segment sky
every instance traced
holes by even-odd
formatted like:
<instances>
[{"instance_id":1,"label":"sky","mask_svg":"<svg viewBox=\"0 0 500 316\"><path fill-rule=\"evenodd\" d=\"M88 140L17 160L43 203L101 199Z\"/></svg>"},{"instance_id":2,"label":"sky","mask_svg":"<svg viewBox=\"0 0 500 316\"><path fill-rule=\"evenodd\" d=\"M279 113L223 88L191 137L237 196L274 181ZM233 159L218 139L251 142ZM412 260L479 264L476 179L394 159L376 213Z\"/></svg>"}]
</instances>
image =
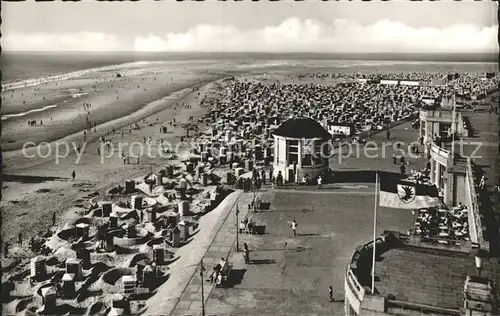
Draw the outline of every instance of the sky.
<instances>
[{"instance_id":1,"label":"sky","mask_svg":"<svg viewBox=\"0 0 500 316\"><path fill-rule=\"evenodd\" d=\"M305 2L282 1L278 2L218 2L208 0L204 2L89 2L67 3L2 2L2 46L4 51L119 51L222 52L371 52L486 53L498 51L497 4L489 1L473 2L409 2L404 0L384 2Z\"/></svg>"}]
</instances>

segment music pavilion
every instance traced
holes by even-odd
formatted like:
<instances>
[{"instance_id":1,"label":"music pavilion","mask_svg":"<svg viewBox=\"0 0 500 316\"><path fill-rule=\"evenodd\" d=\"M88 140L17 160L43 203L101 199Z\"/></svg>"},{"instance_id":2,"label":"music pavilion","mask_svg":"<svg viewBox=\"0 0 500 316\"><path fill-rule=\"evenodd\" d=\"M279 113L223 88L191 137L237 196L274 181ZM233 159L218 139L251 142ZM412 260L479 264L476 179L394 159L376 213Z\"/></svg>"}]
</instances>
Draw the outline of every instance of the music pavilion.
<instances>
[{"instance_id":1,"label":"music pavilion","mask_svg":"<svg viewBox=\"0 0 500 316\"><path fill-rule=\"evenodd\" d=\"M328 162L329 152L332 146L322 145L326 142L330 141L331 137L330 133L320 124L316 121L310 118L293 118L284 122L273 132L274 142L274 153L273 174L276 178L280 173L283 177L284 182L299 182L304 176L314 180L318 175L327 170L329 166Z\"/></svg>"}]
</instances>

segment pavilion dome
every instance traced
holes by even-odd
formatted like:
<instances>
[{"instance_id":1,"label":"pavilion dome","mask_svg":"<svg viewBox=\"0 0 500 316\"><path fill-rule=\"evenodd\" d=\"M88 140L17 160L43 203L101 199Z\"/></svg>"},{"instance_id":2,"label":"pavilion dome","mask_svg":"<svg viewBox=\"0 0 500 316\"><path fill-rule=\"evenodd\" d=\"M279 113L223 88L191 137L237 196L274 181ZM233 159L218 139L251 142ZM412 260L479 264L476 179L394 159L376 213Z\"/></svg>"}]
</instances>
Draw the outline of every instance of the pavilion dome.
<instances>
[{"instance_id":1,"label":"pavilion dome","mask_svg":"<svg viewBox=\"0 0 500 316\"><path fill-rule=\"evenodd\" d=\"M282 123L273 133L273 135L289 138L304 138L309 139L316 138L327 139L332 138L328 131L323 128L318 122L310 118L293 118L295 119L290 119Z\"/></svg>"}]
</instances>

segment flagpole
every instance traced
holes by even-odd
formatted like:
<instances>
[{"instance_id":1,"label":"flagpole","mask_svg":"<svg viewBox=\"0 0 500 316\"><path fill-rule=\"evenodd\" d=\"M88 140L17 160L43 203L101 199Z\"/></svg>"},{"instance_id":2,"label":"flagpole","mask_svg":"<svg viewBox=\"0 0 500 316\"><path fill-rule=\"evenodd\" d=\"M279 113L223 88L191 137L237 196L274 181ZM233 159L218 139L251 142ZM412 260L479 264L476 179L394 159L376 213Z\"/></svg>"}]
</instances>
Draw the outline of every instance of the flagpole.
<instances>
[{"instance_id":1,"label":"flagpole","mask_svg":"<svg viewBox=\"0 0 500 316\"><path fill-rule=\"evenodd\" d=\"M452 152L452 157L454 157L455 147L454 140L455 142L455 135L456 129L455 124L456 124L455 120L456 110L456 95L455 86L453 89L453 100L452 107L453 105L452 112L452 126L451 130L452 134L452 142L451 146Z\"/></svg>"},{"instance_id":2,"label":"flagpole","mask_svg":"<svg viewBox=\"0 0 500 316\"><path fill-rule=\"evenodd\" d=\"M375 274L376 252L376 236L377 218L378 196L378 186L379 178L378 171L376 171L375 192L375 199L374 212L373 233L373 243L372 250L373 248L372 275L372 281L371 290L372 294L374 294L375 286Z\"/></svg>"}]
</instances>

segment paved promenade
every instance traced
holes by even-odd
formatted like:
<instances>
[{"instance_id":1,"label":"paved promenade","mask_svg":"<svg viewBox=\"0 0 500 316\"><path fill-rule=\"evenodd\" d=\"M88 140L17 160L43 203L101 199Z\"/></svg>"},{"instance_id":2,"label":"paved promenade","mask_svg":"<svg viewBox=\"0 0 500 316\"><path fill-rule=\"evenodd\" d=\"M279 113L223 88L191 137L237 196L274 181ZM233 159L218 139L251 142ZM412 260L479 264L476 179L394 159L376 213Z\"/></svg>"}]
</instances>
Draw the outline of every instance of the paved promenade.
<instances>
[{"instance_id":1,"label":"paved promenade","mask_svg":"<svg viewBox=\"0 0 500 316\"><path fill-rule=\"evenodd\" d=\"M206 281L213 267L219 262L222 257L227 258L234 263L237 269L243 259L242 253L236 253L236 258L230 254L235 251L236 227L236 217L235 212L238 204L240 212L238 216L239 220L245 218L248 213L248 209L247 205L253 200L253 193L240 193L236 201L232 203L229 210L229 205L225 220L221 224L216 236L208 247L207 251L203 256L203 261L205 269L204 293L205 303L216 285ZM189 271L192 276L179 299L176 303L170 315L172 316L197 315L201 315L202 308L201 293L201 286L200 267L199 264ZM240 257L241 261L234 260ZM205 315L211 315L208 311Z\"/></svg>"},{"instance_id":2,"label":"paved promenade","mask_svg":"<svg viewBox=\"0 0 500 316\"><path fill-rule=\"evenodd\" d=\"M245 242L249 244L251 264L245 265L242 253L235 252L236 226L235 210L238 203L240 220L249 215L247 204L253 200L253 193L241 193L230 209L224 210L225 218L215 238L207 248L203 258L206 274L204 282L205 315L300 315L343 315L343 290L345 267L349 258L356 246L368 241L372 237L374 190L373 184L342 184L326 185L323 190L316 190L314 186L269 190L259 193L260 197L271 202L271 209L251 215L258 223L266 225L266 235L239 235L240 246ZM201 316L201 280L199 271L201 256L198 264L185 271L190 280L172 309L164 310L164 315L181 316ZM399 164L392 163L393 146L388 146L384 155L381 150L371 159L362 155L343 158L339 164L338 157L332 158L331 167L335 170L378 170L399 172ZM381 209L378 220L379 233L385 229L401 231L406 231L411 225L411 213L388 209ZM206 280L214 265L218 263L221 257L228 257L233 266L230 283L227 288L217 288ZM417 131L411 128L410 122L392 128L391 144L399 141L407 144L416 139ZM387 140L384 132L370 137L381 149ZM290 222L294 217L299 223L299 235L295 238L291 235ZM409 169L421 169L424 159L410 159ZM336 302L332 303L328 300L328 285L334 286ZM284 249L285 241L288 249Z\"/></svg>"}]
</instances>

